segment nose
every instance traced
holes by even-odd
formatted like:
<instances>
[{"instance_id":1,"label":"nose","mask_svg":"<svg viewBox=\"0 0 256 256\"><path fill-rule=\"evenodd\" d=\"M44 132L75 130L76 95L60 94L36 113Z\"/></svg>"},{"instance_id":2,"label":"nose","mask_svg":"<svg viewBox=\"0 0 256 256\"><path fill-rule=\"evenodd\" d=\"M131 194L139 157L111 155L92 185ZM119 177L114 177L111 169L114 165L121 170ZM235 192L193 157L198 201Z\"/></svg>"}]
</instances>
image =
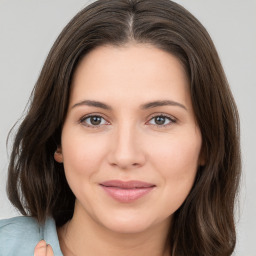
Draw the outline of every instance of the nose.
<instances>
[{"instance_id":1,"label":"nose","mask_svg":"<svg viewBox=\"0 0 256 256\"><path fill-rule=\"evenodd\" d=\"M121 127L119 127L112 138L111 145L111 150L109 151L108 160L111 166L115 166L123 170L127 170L140 167L145 164L145 155L142 147L141 140L141 135L137 129L128 125L124 125Z\"/></svg>"}]
</instances>

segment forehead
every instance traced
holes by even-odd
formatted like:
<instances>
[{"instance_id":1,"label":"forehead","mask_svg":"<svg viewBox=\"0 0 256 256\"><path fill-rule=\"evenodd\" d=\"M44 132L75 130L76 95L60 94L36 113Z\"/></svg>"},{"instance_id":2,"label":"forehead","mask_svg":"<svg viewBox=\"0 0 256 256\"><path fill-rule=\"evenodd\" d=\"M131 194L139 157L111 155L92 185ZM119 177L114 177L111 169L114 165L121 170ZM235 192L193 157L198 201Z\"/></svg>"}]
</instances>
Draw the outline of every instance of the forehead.
<instances>
[{"instance_id":1,"label":"forehead","mask_svg":"<svg viewBox=\"0 0 256 256\"><path fill-rule=\"evenodd\" d=\"M75 71L72 82L71 91L71 96L70 101L81 100L85 97L90 97L101 100L104 98L111 100L119 99L127 102L132 101L153 100L164 97L175 97L176 100L185 101L189 99L189 82L182 64L179 59L172 55L151 45L145 44L131 44L119 47L110 45L97 47L86 55L81 61Z\"/></svg>"}]
</instances>

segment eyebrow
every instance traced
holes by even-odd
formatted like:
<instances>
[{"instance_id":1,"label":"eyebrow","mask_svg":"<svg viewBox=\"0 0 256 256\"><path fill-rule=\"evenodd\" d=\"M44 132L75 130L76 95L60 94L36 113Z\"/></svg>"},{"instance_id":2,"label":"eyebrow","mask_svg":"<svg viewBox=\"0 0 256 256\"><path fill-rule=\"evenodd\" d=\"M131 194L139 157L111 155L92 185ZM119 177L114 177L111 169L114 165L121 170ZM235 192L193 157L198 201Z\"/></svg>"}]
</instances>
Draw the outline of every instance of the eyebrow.
<instances>
[{"instance_id":1,"label":"eyebrow","mask_svg":"<svg viewBox=\"0 0 256 256\"><path fill-rule=\"evenodd\" d=\"M156 107L165 106L177 106L182 108L186 110L188 109L182 104L175 101L169 100L162 100L160 101L155 101L144 104L141 107L141 109L148 109Z\"/></svg>"},{"instance_id":2,"label":"eyebrow","mask_svg":"<svg viewBox=\"0 0 256 256\"><path fill-rule=\"evenodd\" d=\"M107 110L112 110L112 108L108 105L104 103L98 101L90 100L85 100L80 102L79 102L73 105L72 108L79 106L84 106L82 105L97 107L97 108L101 108Z\"/></svg>"},{"instance_id":3,"label":"eyebrow","mask_svg":"<svg viewBox=\"0 0 256 256\"><path fill-rule=\"evenodd\" d=\"M139 107L144 110L147 109L164 106L177 106L187 110L187 108L182 104L175 101L169 100L162 100L158 101L155 101L144 104ZM112 110L112 108L108 105L104 103L98 101L90 100L84 100L73 105L72 108L73 108L84 105L89 106L100 108L107 110Z\"/></svg>"}]
</instances>

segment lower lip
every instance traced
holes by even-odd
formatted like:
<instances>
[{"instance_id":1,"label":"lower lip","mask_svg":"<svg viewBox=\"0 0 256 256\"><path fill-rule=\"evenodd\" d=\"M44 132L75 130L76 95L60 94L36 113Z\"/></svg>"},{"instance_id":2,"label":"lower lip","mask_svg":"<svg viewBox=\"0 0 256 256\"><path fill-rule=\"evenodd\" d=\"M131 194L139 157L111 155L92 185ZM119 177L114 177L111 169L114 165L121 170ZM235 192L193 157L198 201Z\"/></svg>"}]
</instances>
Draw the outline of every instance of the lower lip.
<instances>
[{"instance_id":1,"label":"lower lip","mask_svg":"<svg viewBox=\"0 0 256 256\"><path fill-rule=\"evenodd\" d=\"M123 203L127 203L132 202L144 196L153 190L154 187L148 187L127 189L115 187L110 187L102 186L102 187L106 193L116 200Z\"/></svg>"}]
</instances>

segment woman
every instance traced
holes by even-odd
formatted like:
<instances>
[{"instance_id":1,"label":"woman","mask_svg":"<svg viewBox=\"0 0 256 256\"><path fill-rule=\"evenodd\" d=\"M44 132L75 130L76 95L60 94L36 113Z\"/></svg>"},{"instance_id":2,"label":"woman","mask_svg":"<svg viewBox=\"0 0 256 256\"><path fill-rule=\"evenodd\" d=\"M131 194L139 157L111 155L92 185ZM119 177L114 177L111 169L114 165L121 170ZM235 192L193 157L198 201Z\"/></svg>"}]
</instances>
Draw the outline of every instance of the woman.
<instances>
[{"instance_id":1,"label":"woman","mask_svg":"<svg viewBox=\"0 0 256 256\"><path fill-rule=\"evenodd\" d=\"M35 87L30 108L16 135L9 167L8 194L12 203L26 216L0 221L0 255L11 255L19 249L19 255L65 255L205 255L231 255L234 249L236 238L233 212L240 174L239 130L238 113L215 48L206 30L190 13L177 4L167 0L104 0L97 1L78 13L64 29L51 49Z\"/></svg>"}]
</instances>

